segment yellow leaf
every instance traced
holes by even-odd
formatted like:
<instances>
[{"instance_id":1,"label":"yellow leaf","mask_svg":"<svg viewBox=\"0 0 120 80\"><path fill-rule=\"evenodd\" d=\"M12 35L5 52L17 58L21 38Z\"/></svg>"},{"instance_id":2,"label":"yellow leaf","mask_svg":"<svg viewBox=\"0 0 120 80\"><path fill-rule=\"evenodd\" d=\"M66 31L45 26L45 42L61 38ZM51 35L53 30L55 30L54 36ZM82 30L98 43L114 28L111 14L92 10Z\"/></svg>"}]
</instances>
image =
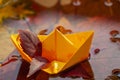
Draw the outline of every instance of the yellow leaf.
<instances>
[{"instance_id":1,"label":"yellow leaf","mask_svg":"<svg viewBox=\"0 0 120 80\"><path fill-rule=\"evenodd\" d=\"M30 15L34 13L33 11L23 8L25 7L25 4L19 5L16 7L14 7L13 8L12 3L8 5L7 5L4 7L0 8L0 23L4 20L2 19L11 18L15 19L13 18L17 19L16 18L22 19L28 15ZM3 2L0 0L0 4L1 3Z\"/></svg>"},{"instance_id":2,"label":"yellow leaf","mask_svg":"<svg viewBox=\"0 0 120 80\"><path fill-rule=\"evenodd\" d=\"M0 8L0 21L1 23L3 19L8 18L12 18L16 15L15 14L13 11L13 7L12 9L11 5L8 5L2 8Z\"/></svg>"},{"instance_id":3,"label":"yellow leaf","mask_svg":"<svg viewBox=\"0 0 120 80\"><path fill-rule=\"evenodd\" d=\"M22 19L28 15L34 14L35 13L31 10L25 9L25 4L21 4L23 5L20 5L14 8L14 10L16 14L17 17L18 15L20 19Z\"/></svg>"},{"instance_id":4,"label":"yellow leaf","mask_svg":"<svg viewBox=\"0 0 120 80\"><path fill-rule=\"evenodd\" d=\"M2 4L2 0L0 0L0 6Z\"/></svg>"}]
</instances>

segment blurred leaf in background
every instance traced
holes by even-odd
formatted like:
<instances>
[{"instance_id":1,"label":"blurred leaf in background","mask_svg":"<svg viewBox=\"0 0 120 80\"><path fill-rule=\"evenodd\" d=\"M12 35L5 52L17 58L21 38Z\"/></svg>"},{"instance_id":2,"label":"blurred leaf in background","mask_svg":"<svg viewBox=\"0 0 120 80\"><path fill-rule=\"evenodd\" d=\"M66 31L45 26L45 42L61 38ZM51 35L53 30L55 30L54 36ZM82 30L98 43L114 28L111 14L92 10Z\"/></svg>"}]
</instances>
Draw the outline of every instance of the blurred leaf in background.
<instances>
[{"instance_id":1,"label":"blurred leaf in background","mask_svg":"<svg viewBox=\"0 0 120 80\"><path fill-rule=\"evenodd\" d=\"M31 1L29 0L0 0L0 22L1 24L4 20L5 19L9 18L16 19L22 19L30 15L34 14L34 12L31 8L30 10L31 5L30 7L31 3Z\"/></svg>"}]
</instances>

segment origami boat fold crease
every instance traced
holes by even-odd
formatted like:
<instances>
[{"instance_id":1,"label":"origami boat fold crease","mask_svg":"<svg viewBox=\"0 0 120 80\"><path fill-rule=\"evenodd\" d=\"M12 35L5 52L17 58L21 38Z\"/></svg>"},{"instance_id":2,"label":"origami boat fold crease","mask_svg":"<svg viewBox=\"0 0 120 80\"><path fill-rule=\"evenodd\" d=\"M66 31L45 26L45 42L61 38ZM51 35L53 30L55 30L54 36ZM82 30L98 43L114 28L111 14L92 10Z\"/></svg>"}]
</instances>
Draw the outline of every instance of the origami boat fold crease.
<instances>
[{"instance_id":1,"label":"origami boat fold crease","mask_svg":"<svg viewBox=\"0 0 120 80\"><path fill-rule=\"evenodd\" d=\"M63 34L58 30L57 29L53 30L50 34L46 35L38 35L39 40L42 42L42 56L46 58L51 62L47 64L41 69L44 71L50 74L56 74L76 64L88 58L89 54L90 47L91 45L94 32L92 31L81 32L69 34ZM19 36L18 34L14 34L10 36L12 37L11 38L13 42L17 48L21 55L23 59L24 59L29 62L32 60L26 53L24 53L22 49L19 45L19 43L20 43L18 38Z\"/></svg>"}]
</instances>

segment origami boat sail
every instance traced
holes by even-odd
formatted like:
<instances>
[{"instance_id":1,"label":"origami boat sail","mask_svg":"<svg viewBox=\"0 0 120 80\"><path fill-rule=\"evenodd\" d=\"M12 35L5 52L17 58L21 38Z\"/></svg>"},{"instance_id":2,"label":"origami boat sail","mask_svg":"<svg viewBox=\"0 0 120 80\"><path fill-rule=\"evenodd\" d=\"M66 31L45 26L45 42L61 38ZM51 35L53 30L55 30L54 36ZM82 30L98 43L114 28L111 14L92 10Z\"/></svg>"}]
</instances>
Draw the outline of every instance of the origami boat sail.
<instances>
[{"instance_id":1,"label":"origami boat sail","mask_svg":"<svg viewBox=\"0 0 120 80\"><path fill-rule=\"evenodd\" d=\"M46 58L51 62L47 64L46 65L42 70L50 74L56 74L76 64L77 63L82 61L88 58L89 54L89 50L91 45L93 34L94 32L93 31L83 32L75 33L71 34L67 34L65 35L61 33L61 32L56 29L48 35L38 35L38 38L41 40L42 44L42 56ZM19 40L17 39L18 35L11 35L11 37L13 41L23 58L24 59L30 62L31 60L31 58L25 54L22 50L22 49L19 45Z\"/></svg>"},{"instance_id":2,"label":"origami boat sail","mask_svg":"<svg viewBox=\"0 0 120 80\"><path fill-rule=\"evenodd\" d=\"M67 38L72 41L77 48L77 49L74 54L69 60L63 68L63 70L67 69L68 67L73 66L73 64L79 63L80 62L88 58L89 56L89 52L92 41L93 33L93 31L88 31L90 32L83 32L72 34L66 35Z\"/></svg>"},{"instance_id":3,"label":"origami boat sail","mask_svg":"<svg viewBox=\"0 0 120 80\"><path fill-rule=\"evenodd\" d=\"M55 60L63 62L69 61L68 60L73 54L77 49L77 47L76 49L74 45L70 40L66 39L68 38L63 35L65 34L63 34L57 30L56 30L50 34L42 43L42 49L43 47L42 54L42 55L50 61L54 61Z\"/></svg>"}]
</instances>

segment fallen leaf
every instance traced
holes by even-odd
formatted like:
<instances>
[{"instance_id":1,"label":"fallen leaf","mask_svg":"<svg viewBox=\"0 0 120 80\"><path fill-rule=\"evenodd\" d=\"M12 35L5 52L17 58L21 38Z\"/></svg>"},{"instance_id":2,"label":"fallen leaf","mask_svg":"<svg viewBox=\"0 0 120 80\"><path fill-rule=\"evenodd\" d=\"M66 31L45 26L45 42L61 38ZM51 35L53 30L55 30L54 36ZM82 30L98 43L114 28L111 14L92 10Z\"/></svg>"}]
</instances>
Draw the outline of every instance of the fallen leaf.
<instances>
[{"instance_id":1,"label":"fallen leaf","mask_svg":"<svg viewBox=\"0 0 120 80\"><path fill-rule=\"evenodd\" d=\"M8 18L17 19L22 19L29 15L35 14L34 13L32 10L24 8L26 7L26 4L18 5L15 7L14 7L12 2L8 4L3 7L0 7L0 23L2 23L4 19ZM1 3L2 5L2 2Z\"/></svg>"},{"instance_id":2,"label":"fallen leaf","mask_svg":"<svg viewBox=\"0 0 120 80\"><path fill-rule=\"evenodd\" d=\"M117 30L113 30L108 33L112 36L116 36L115 35L119 34L119 31Z\"/></svg>"},{"instance_id":3,"label":"fallen leaf","mask_svg":"<svg viewBox=\"0 0 120 80\"><path fill-rule=\"evenodd\" d=\"M2 19L10 18L14 18L15 16L15 12L14 14L13 7L10 5L5 6L7 7L1 8L0 9L0 23L4 20Z\"/></svg>"},{"instance_id":4,"label":"fallen leaf","mask_svg":"<svg viewBox=\"0 0 120 80\"><path fill-rule=\"evenodd\" d=\"M43 30L42 30L37 34L42 35L46 35L46 32L49 30L45 29Z\"/></svg>"},{"instance_id":5,"label":"fallen leaf","mask_svg":"<svg viewBox=\"0 0 120 80\"><path fill-rule=\"evenodd\" d=\"M32 57L32 61L30 63L30 67L29 72L27 76L28 77L29 77L38 71L43 67L41 66L44 66L48 61L46 58L42 57L42 44L38 38L37 35L29 31L25 30L19 30L20 44L24 52L27 54L31 57Z\"/></svg>"},{"instance_id":6,"label":"fallen leaf","mask_svg":"<svg viewBox=\"0 0 120 80\"><path fill-rule=\"evenodd\" d=\"M19 5L15 7L14 6L14 11L16 14L17 17L18 15L20 19L22 19L26 17L27 15L31 15L35 13L31 10L25 9L25 4L21 4L23 5Z\"/></svg>"},{"instance_id":7,"label":"fallen leaf","mask_svg":"<svg viewBox=\"0 0 120 80\"><path fill-rule=\"evenodd\" d=\"M41 56L42 54L42 44L38 38L37 35L36 35L33 33L29 31L25 30L19 30L18 33L19 31L20 41L21 43L20 44L23 49L23 51L29 55L30 57Z\"/></svg>"},{"instance_id":8,"label":"fallen leaf","mask_svg":"<svg viewBox=\"0 0 120 80\"><path fill-rule=\"evenodd\" d=\"M99 47L98 49L97 47L94 51L94 54L98 54L100 51Z\"/></svg>"},{"instance_id":9,"label":"fallen leaf","mask_svg":"<svg viewBox=\"0 0 120 80\"><path fill-rule=\"evenodd\" d=\"M56 27L59 31L63 33L63 34L72 33L72 30L68 29L66 29L62 26L57 26L59 27Z\"/></svg>"}]
</instances>

